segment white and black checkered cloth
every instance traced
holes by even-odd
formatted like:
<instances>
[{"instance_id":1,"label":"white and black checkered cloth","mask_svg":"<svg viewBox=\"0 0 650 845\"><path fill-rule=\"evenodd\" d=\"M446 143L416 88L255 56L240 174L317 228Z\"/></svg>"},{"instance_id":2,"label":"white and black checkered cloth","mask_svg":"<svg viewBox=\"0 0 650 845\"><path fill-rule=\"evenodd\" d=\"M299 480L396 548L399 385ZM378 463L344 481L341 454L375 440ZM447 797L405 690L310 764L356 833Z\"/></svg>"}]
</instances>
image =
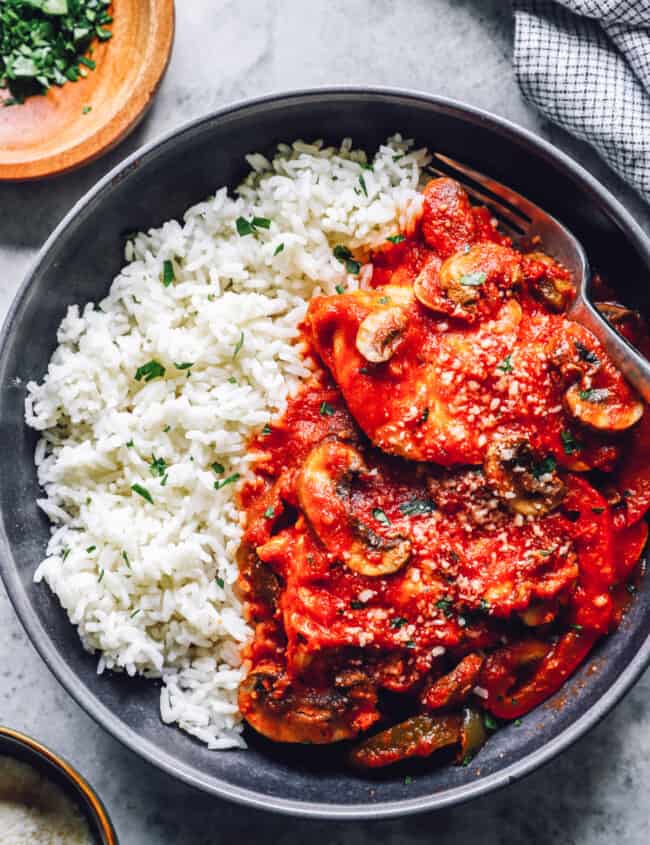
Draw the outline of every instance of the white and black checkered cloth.
<instances>
[{"instance_id":1,"label":"white and black checkered cloth","mask_svg":"<svg viewBox=\"0 0 650 845\"><path fill-rule=\"evenodd\" d=\"M515 19L515 39L514 64L519 84L525 97L552 121L592 144L612 167L650 203L650 0L513 0Z\"/></svg>"}]
</instances>

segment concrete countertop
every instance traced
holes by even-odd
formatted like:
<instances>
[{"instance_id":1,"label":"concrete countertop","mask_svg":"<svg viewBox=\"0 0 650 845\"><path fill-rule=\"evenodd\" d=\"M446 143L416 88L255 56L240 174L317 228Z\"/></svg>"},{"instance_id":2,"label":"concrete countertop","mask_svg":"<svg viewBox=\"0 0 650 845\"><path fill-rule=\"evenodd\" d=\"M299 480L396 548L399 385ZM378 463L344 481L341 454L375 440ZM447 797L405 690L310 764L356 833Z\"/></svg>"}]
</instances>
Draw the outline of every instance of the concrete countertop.
<instances>
[{"instance_id":1,"label":"concrete countertop","mask_svg":"<svg viewBox=\"0 0 650 845\"><path fill-rule=\"evenodd\" d=\"M296 0L181 0L177 5L177 33L171 65L150 114L134 134L115 151L81 171L46 183L0 186L0 312L3 316L34 254L69 207L113 165L144 142L228 102L277 90L328 84L383 84L415 88L453 97L498 113L544 136L578 159L610 188L650 231L650 210L608 170L590 150L541 119L520 97L510 62L512 31L509 3L493 0ZM108 807L124 845L214 845L222 842L336 845L451 843L594 845L645 845L650 839L650 817L646 796L650 773L650 675L646 675L620 705L594 731L558 759L522 782L457 809L395 821L333 824L289 819L247 809L201 794L157 771L113 740L66 695L32 648L0 585L0 722L34 735L68 757L97 788Z\"/></svg>"}]
</instances>

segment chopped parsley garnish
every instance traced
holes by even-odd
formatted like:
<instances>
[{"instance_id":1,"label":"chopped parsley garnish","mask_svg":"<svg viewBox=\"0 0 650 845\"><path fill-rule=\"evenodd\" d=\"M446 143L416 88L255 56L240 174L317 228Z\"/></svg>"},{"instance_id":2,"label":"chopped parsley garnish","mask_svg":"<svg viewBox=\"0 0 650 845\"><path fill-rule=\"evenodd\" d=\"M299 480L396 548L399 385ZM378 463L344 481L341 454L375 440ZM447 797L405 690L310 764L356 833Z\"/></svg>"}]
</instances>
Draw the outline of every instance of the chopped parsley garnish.
<instances>
[{"instance_id":1,"label":"chopped parsley garnish","mask_svg":"<svg viewBox=\"0 0 650 845\"><path fill-rule=\"evenodd\" d=\"M190 368L194 365L194 362L184 362L176 363L175 361L174 366L177 370L182 370L180 371L186 370Z\"/></svg>"},{"instance_id":2,"label":"chopped parsley garnish","mask_svg":"<svg viewBox=\"0 0 650 845\"><path fill-rule=\"evenodd\" d=\"M224 579L219 576L215 576L215 580L219 587L223 589L225 585Z\"/></svg>"},{"instance_id":3,"label":"chopped parsley garnish","mask_svg":"<svg viewBox=\"0 0 650 845\"><path fill-rule=\"evenodd\" d=\"M363 609L365 604L361 601L357 600L351 600L350 603L350 607L355 610Z\"/></svg>"},{"instance_id":4,"label":"chopped parsley garnish","mask_svg":"<svg viewBox=\"0 0 650 845\"><path fill-rule=\"evenodd\" d=\"M267 436L271 434L271 427L267 424L266 423L262 429L261 433L263 436Z\"/></svg>"},{"instance_id":5,"label":"chopped parsley garnish","mask_svg":"<svg viewBox=\"0 0 650 845\"><path fill-rule=\"evenodd\" d=\"M141 609L136 609L130 614L130 618L133 618L141 612Z\"/></svg>"},{"instance_id":6,"label":"chopped parsley garnish","mask_svg":"<svg viewBox=\"0 0 650 845\"><path fill-rule=\"evenodd\" d=\"M280 254L284 249L284 244L282 241L275 249L273 255L274 257Z\"/></svg>"},{"instance_id":7,"label":"chopped parsley garnish","mask_svg":"<svg viewBox=\"0 0 650 845\"><path fill-rule=\"evenodd\" d=\"M85 115L91 112L92 111L92 107L88 105L85 105L82 109L82 114Z\"/></svg>"},{"instance_id":8,"label":"chopped parsley garnish","mask_svg":"<svg viewBox=\"0 0 650 845\"><path fill-rule=\"evenodd\" d=\"M225 466L218 462L215 462L211 464L211 469L217 474L222 474L225 470Z\"/></svg>"},{"instance_id":9,"label":"chopped parsley garnish","mask_svg":"<svg viewBox=\"0 0 650 845\"><path fill-rule=\"evenodd\" d=\"M474 271L461 276L460 281L460 285L475 287L482 285L487 279L485 272L479 271Z\"/></svg>"},{"instance_id":10,"label":"chopped parsley garnish","mask_svg":"<svg viewBox=\"0 0 650 845\"><path fill-rule=\"evenodd\" d=\"M333 254L339 261L345 265L347 272L348 272L354 275L358 274L361 268L361 264L353 259L350 250L346 247L342 245L338 245L334 247Z\"/></svg>"},{"instance_id":11,"label":"chopped parsley garnish","mask_svg":"<svg viewBox=\"0 0 650 845\"><path fill-rule=\"evenodd\" d=\"M594 388L590 389L579 391L580 399L590 402L599 403L606 401L609 396L609 389L605 388L597 389L599 388Z\"/></svg>"},{"instance_id":12,"label":"chopped parsley garnish","mask_svg":"<svg viewBox=\"0 0 650 845\"><path fill-rule=\"evenodd\" d=\"M590 350L583 344L579 341L575 341L574 344L577 351L580 359L586 362L591 364L598 365L600 362L598 358L594 352Z\"/></svg>"},{"instance_id":13,"label":"chopped parsley garnish","mask_svg":"<svg viewBox=\"0 0 650 845\"><path fill-rule=\"evenodd\" d=\"M416 643L412 640L410 640L405 643L407 649L413 649L416 647Z\"/></svg>"},{"instance_id":14,"label":"chopped parsley garnish","mask_svg":"<svg viewBox=\"0 0 650 845\"><path fill-rule=\"evenodd\" d=\"M264 517L268 519L271 519L275 517L275 510L273 506L269 506L265 511L264 513Z\"/></svg>"},{"instance_id":15,"label":"chopped parsley garnish","mask_svg":"<svg viewBox=\"0 0 650 845\"><path fill-rule=\"evenodd\" d=\"M374 508L372 511L372 515L375 520L384 525L391 525L390 521L383 510L380 508Z\"/></svg>"},{"instance_id":16,"label":"chopped parsley garnish","mask_svg":"<svg viewBox=\"0 0 650 845\"><path fill-rule=\"evenodd\" d=\"M515 719L513 723L514 725L514 726L518 727L522 725L522 720L518 718L519 719Z\"/></svg>"},{"instance_id":17,"label":"chopped parsley garnish","mask_svg":"<svg viewBox=\"0 0 650 845\"><path fill-rule=\"evenodd\" d=\"M140 381L144 378L144 382L148 382L158 377L163 377L166 371L164 366L155 360L151 360L137 369L135 375L135 380Z\"/></svg>"},{"instance_id":18,"label":"chopped parsley garnish","mask_svg":"<svg viewBox=\"0 0 650 845\"><path fill-rule=\"evenodd\" d=\"M131 486L131 490L139 495L147 501L153 505L153 499L151 495L147 489L139 484L136 483Z\"/></svg>"},{"instance_id":19,"label":"chopped parsley garnish","mask_svg":"<svg viewBox=\"0 0 650 845\"><path fill-rule=\"evenodd\" d=\"M631 594L635 593L637 588L634 584L628 583L626 587L627 592Z\"/></svg>"},{"instance_id":20,"label":"chopped parsley garnish","mask_svg":"<svg viewBox=\"0 0 650 845\"><path fill-rule=\"evenodd\" d=\"M391 619L389 624L391 628L396 629L400 629L403 625L407 624L407 619L403 617L396 617Z\"/></svg>"},{"instance_id":21,"label":"chopped parsley garnish","mask_svg":"<svg viewBox=\"0 0 650 845\"><path fill-rule=\"evenodd\" d=\"M344 294L345 290L345 289L342 285L338 284L335 286L335 290L337 294Z\"/></svg>"},{"instance_id":22,"label":"chopped parsley garnish","mask_svg":"<svg viewBox=\"0 0 650 845\"><path fill-rule=\"evenodd\" d=\"M321 416L332 416L335 412L335 408L326 401L322 401L319 411Z\"/></svg>"},{"instance_id":23,"label":"chopped parsley garnish","mask_svg":"<svg viewBox=\"0 0 650 845\"><path fill-rule=\"evenodd\" d=\"M492 715L484 711L483 717L483 721L484 725L487 730L494 731L498 729L498 724Z\"/></svg>"},{"instance_id":24,"label":"chopped parsley garnish","mask_svg":"<svg viewBox=\"0 0 650 845\"><path fill-rule=\"evenodd\" d=\"M549 456L538 463L533 464L531 468L532 475L537 479L546 474L554 472L557 466L557 461L553 456Z\"/></svg>"},{"instance_id":25,"label":"chopped parsley garnish","mask_svg":"<svg viewBox=\"0 0 650 845\"><path fill-rule=\"evenodd\" d=\"M123 550L122 552L122 556L127 567L130 569L131 567L130 561L127 552Z\"/></svg>"},{"instance_id":26,"label":"chopped parsley garnish","mask_svg":"<svg viewBox=\"0 0 650 845\"><path fill-rule=\"evenodd\" d=\"M486 613L487 613L491 610L491 606L490 604L486 599L482 598L479 603L480 610Z\"/></svg>"},{"instance_id":27,"label":"chopped parsley garnish","mask_svg":"<svg viewBox=\"0 0 650 845\"><path fill-rule=\"evenodd\" d=\"M258 228L270 229L271 223L270 219L262 217L254 217L249 221L240 216L235 222L236 227L238 234L242 237L255 233Z\"/></svg>"},{"instance_id":28,"label":"chopped parsley garnish","mask_svg":"<svg viewBox=\"0 0 650 845\"><path fill-rule=\"evenodd\" d=\"M435 511L436 507L434 502L428 499L418 499L416 498L402 504L398 507L401 513L406 516L411 516L429 514Z\"/></svg>"},{"instance_id":29,"label":"chopped parsley garnish","mask_svg":"<svg viewBox=\"0 0 650 845\"><path fill-rule=\"evenodd\" d=\"M150 464L149 463L151 475L155 477L163 477L167 469L167 464L163 458L157 458L152 453L152 458Z\"/></svg>"},{"instance_id":30,"label":"chopped parsley garnish","mask_svg":"<svg viewBox=\"0 0 650 845\"><path fill-rule=\"evenodd\" d=\"M98 583L101 583L105 573L105 570L102 568L100 571L100 573L98 579Z\"/></svg>"},{"instance_id":31,"label":"chopped parsley garnish","mask_svg":"<svg viewBox=\"0 0 650 845\"><path fill-rule=\"evenodd\" d=\"M67 547L63 550L61 558L62 558L63 563L66 560L69 555L71 551L69 547Z\"/></svg>"},{"instance_id":32,"label":"chopped parsley garnish","mask_svg":"<svg viewBox=\"0 0 650 845\"><path fill-rule=\"evenodd\" d=\"M359 179L359 183L363 192L366 197L368 197L368 193L366 183L363 174L360 174Z\"/></svg>"},{"instance_id":33,"label":"chopped parsley garnish","mask_svg":"<svg viewBox=\"0 0 650 845\"><path fill-rule=\"evenodd\" d=\"M96 550L96 545L92 545L86 548L86 553L91 553Z\"/></svg>"},{"instance_id":34,"label":"chopped parsley garnish","mask_svg":"<svg viewBox=\"0 0 650 845\"><path fill-rule=\"evenodd\" d=\"M131 439L125 444L127 448L132 448L134 447L134 443L133 439Z\"/></svg>"},{"instance_id":35,"label":"chopped parsley garnish","mask_svg":"<svg viewBox=\"0 0 650 845\"><path fill-rule=\"evenodd\" d=\"M218 481L214 483L214 489L219 490L228 485L237 481L240 477L240 473L234 473L226 478Z\"/></svg>"},{"instance_id":36,"label":"chopped parsley garnish","mask_svg":"<svg viewBox=\"0 0 650 845\"><path fill-rule=\"evenodd\" d=\"M385 296L383 296L379 298L378 302L383 305L388 304L390 300L389 301L389 297Z\"/></svg>"},{"instance_id":37,"label":"chopped parsley garnish","mask_svg":"<svg viewBox=\"0 0 650 845\"><path fill-rule=\"evenodd\" d=\"M387 239L390 242L394 244L398 244L406 240L405 236L401 234L400 234L392 236L388 236Z\"/></svg>"},{"instance_id":38,"label":"chopped parsley garnish","mask_svg":"<svg viewBox=\"0 0 650 845\"><path fill-rule=\"evenodd\" d=\"M235 346L232 358L235 359L241 350L243 346L244 342L244 333L243 329L240 333L240 337Z\"/></svg>"},{"instance_id":39,"label":"chopped parsley garnish","mask_svg":"<svg viewBox=\"0 0 650 845\"><path fill-rule=\"evenodd\" d=\"M475 755L474 752L469 751L465 754L462 760L462 765L465 766L469 765L473 759Z\"/></svg>"},{"instance_id":40,"label":"chopped parsley garnish","mask_svg":"<svg viewBox=\"0 0 650 845\"><path fill-rule=\"evenodd\" d=\"M496 368L501 371L505 373L509 373L513 371L513 367L511 361L511 352L498 364Z\"/></svg>"},{"instance_id":41,"label":"chopped parsley garnish","mask_svg":"<svg viewBox=\"0 0 650 845\"><path fill-rule=\"evenodd\" d=\"M164 287L168 287L174 282L175 278L175 274L173 265L172 261L168 259L164 261L163 266L163 273L162 280Z\"/></svg>"},{"instance_id":42,"label":"chopped parsley garnish","mask_svg":"<svg viewBox=\"0 0 650 845\"><path fill-rule=\"evenodd\" d=\"M581 632L583 630L583 626L579 624L571 624L570 627L573 631L577 632Z\"/></svg>"},{"instance_id":43,"label":"chopped parsley garnish","mask_svg":"<svg viewBox=\"0 0 650 845\"><path fill-rule=\"evenodd\" d=\"M422 412L418 420L418 424L422 424L427 421L429 416L430 410L427 406Z\"/></svg>"},{"instance_id":44,"label":"chopped parsley garnish","mask_svg":"<svg viewBox=\"0 0 650 845\"><path fill-rule=\"evenodd\" d=\"M360 163L360 167L365 170L372 171L374 170L373 165L367 163L361 162Z\"/></svg>"},{"instance_id":45,"label":"chopped parsley garnish","mask_svg":"<svg viewBox=\"0 0 650 845\"><path fill-rule=\"evenodd\" d=\"M413 783L413 777L409 776L406 776L404 779L404 783L405 785L409 785ZM396 157L398 158L402 157L400 156Z\"/></svg>"},{"instance_id":46,"label":"chopped parsley garnish","mask_svg":"<svg viewBox=\"0 0 650 845\"><path fill-rule=\"evenodd\" d=\"M579 450L581 446L572 433L567 430L560 431L560 436L564 451L568 456Z\"/></svg>"},{"instance_id":47,"label":"chopped parsley garnish","mask_svg":"<svg viewBox=\"0 0 650 845\"><path fill-rule=\"evenodd\" d=\"M445 615L449 616L452 610L453 602L451 598L442 598L437 600L435 604L436 607L441 610L445 613Z\"/></svg>"},{"instance_id":48,"label":"chopped parsley garnish","mask_svg":"<svg viewBox=\"0 0 650 845\"><path fill-rule=\"evenodd\" d=\"M163 433L168 433L171 429L171 425L166 425L163 429Z\"/></svg>"},{"instance_id":49,"label":"chopped parsley garnish","mask_svg":"<svg viewBox=\"0 0 650 845\"><path fill-rule=\"evenodd\" d=\"M93 70L97 64L86 55L94 38L107 41L113 35L104 25L113 22L109 12L110 0L1 0L0 5L0 85L9 89L12 96L5 101L5 105L22 104L27 96L45 93L52 85L61 86L68 81L74 82L88 74L85 68ZM81 112L85 114L91 109L88 105Z\"/></svg>"}]
</instances>

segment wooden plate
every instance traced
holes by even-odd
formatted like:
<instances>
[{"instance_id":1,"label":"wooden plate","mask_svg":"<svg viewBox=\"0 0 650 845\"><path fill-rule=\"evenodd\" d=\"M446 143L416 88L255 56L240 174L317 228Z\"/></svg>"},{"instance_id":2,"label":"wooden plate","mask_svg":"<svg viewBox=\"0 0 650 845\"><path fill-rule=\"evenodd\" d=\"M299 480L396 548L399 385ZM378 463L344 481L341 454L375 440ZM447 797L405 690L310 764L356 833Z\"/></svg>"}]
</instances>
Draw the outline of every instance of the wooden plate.
<instances>
[{"instance_id":1,"label":"wooden plate","mask_svg":"<svg viewBox=\"0 0 650 845\"><path fill-rule=\"evenodd\" d=\"M21 180L41 178L70 170L99 156L118 143L135 127L150 105L167 66L172 46L174 27L174 0L113 0L111 12L115 21L108 27L114 35L108 42L93 42L93 57L97 68L75 83L69 82L60 88L53 86L45 95L27 98L24 104L0 108L0 180ZM9 92L1 91L1 99L9 98Z\"/></svg>"}]
</instances>

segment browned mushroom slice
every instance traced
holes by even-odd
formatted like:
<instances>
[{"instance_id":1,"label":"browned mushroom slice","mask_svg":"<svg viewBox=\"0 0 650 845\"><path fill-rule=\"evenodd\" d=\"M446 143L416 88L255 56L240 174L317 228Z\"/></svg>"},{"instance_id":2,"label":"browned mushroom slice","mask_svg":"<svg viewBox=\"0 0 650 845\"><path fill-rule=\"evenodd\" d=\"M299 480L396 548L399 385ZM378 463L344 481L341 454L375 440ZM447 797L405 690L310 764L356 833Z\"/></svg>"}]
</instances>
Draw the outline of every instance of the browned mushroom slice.
<instances>
[{"instance_id":1,"label":"browned mushroom slice","mask_svg":"<svg viewBox=\"0 0 650 845\"><path fill-rule=\"evenodd\" d=\"M630 309L615 302L596 302L595 307L611 324L620 329L624 326L629 326L635 331L645 331L645 325L643 317L638 311Z\"/></svg>"},{"instance_id":2,"label":"browned mushroom slice","mask_svg":"<svg viewBox=\"0 0 650 845\"><path fill-rule=\"evenodd\" d=\"M526 255L524 261L524 274L530 286L531 291L535 297L555 312L562 312L567 308L574 296L574 287L569 272L548 255L540 252L533 252Z\"/></svg>"},{"instance_id":3,"label":"browned mushroom slice","mask_svg":"<svg viewBox=\"0 0 650 845\"><path fill-rule=\"evenodd\" d=\"M307 456L297 480L297 492L299 504L313 531L328 551L338 556L353 571L369 576L380 576L390 574L401 568L409 560L411 549L410 540L396 533L379 534L352 515L351 502L351 485L354 478L367 469L363 458L356 448L332 435L322 440Z\"/></svg>"},{"instance_id":4,"label":"browned mushroom slice","mask_svg":"<svg viewBox=\"0 0 650 845\"><path fill-rule=\"evenodd\" d=\"M394 306L371 312L360 324L356 336L356 346L361 355L368 361L372 363L380 363L389 360L402 343L408 326L408 315L405 309L400 306Z\"/></svg>"},{"instance_id":5,"label":"browned mushroom slice","mask_svg":"<svg viewBox=\"0 0 650 845\"><path fill-rule=\"evenodd\" d=\"M639 421L644 411L644 404L636 398L622 399L617 395L614 389L607 387L585 387L584 381L573 385L565 392L564 404L568 413L585 426L600 431L618 432L626 430Z\"/></svg>"},{"instance_id":6,"label":"browned mushroom slice","mask_svg":"<svg viewBox=\"0 0 650 845\"><path fill-rule=\"evenodd\" d=\"M565 495L566 488L564 483L557 473L555 460L551 457L544 458L535 454L529 443L515 434L493 441L488 448L484 464L484 471L486 479L497 495L511 511L525 515L543 515L557 508Z\"/></svg>"}]
</instances>

